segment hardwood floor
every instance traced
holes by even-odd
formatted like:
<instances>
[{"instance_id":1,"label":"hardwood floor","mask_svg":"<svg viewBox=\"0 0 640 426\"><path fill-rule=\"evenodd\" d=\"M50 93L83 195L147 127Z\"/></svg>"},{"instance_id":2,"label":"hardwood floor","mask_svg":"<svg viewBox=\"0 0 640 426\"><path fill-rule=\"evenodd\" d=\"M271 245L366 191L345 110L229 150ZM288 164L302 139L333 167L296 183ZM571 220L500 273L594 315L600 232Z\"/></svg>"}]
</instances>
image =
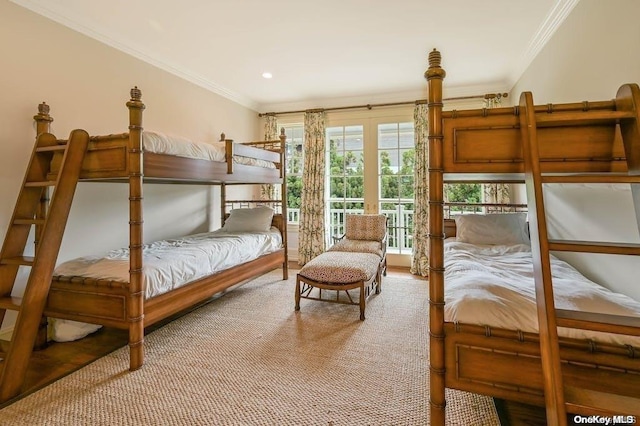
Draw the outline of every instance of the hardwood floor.
<instances>
[{"instance_id":1,"label":"hardwood floor","mask_svg":"<svg viewBox=\"0 0 640 426\"><path fill-rule=\"evenodd\" d=\"M128 337L126 331L110 328L104 328L78 341L61 343L53 342L45 349L33 352L32 358L27 375L23 393L13 400L1 405L0 409L5 406L61 378L127 344ZM500 400L495 400L495 405L500 417L501 426L541 426L546 425L544 408ZM387 274L396 276L410 275L408 268L390 267ZM152 327L148 331L159 328L171 320L169 319ZM296 273L297 265L291 265L291 275ZM0 345L4 344L0 340ZM171 318L175 319L178 315Z\"/></svg>"},{"instance_id":2,"label":"hardwood floor","mask_svg":"<svg viewBox=\"0 0 640 426\"><path fill-rule=\"evenodd\" d=\"M22 393L16 398L0 406L1 408L61 378L127 344L128 336L126 331L122 330L104 328L83 339L73 342L58 343L53 341L47 348L33 352L30 362Z\"/></svg>"}]
</instances>

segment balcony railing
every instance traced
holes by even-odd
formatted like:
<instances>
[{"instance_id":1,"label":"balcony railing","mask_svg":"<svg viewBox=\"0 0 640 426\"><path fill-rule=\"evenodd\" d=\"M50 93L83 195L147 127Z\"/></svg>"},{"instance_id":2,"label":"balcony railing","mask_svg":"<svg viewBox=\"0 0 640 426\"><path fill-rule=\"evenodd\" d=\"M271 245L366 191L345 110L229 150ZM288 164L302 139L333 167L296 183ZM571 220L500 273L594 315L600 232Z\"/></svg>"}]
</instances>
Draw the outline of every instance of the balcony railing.
<instances>
[{"instance_id":1,"label":"balcony railing","mask_svg":"<svg viewBox=\"0 0 640 426\"><path fill-rule=\"evenodd\" d=\"M382 209L381 213L388 217L388 232L389 236L388 247L388 253L410 254L413 246L413 236L414 210L406 208L404 204L398 203L396 209ZM514 212L527 212L527 204L499 204L477 203L458 203L453 202L444 204L444 218L453 218L457 215L466 214L484 214ZM327 246L333 245L332 236L344 235L345 214L361 214L365 211L361 209L344 210L340 209L331 209L328 213L328 227L325 235ZM287 208L288 224L299 224L300 214L300 209Z\"/></svg>"},{"instance_id":2,"label":"balcony railing","mask_svg":"<svg viewBox=\"0 0 640 426\"><path fill-rule=\"evenodd\" d=\"M413 235L413 210L406 209L400 204L398 209L394 210L383 210L380 212L388 217L388 231L389 235L388 252L393 253L411 254ZM327 247L334 243L331 237L343 235L345 231L344 226L346 214L361 214L365 211L361 209L342 210L344 209L331 209L328 213L328 224L325 236ZM287 208L288 224L299 224L300 214L299 209Z\"/></svg>"}]
</instances>

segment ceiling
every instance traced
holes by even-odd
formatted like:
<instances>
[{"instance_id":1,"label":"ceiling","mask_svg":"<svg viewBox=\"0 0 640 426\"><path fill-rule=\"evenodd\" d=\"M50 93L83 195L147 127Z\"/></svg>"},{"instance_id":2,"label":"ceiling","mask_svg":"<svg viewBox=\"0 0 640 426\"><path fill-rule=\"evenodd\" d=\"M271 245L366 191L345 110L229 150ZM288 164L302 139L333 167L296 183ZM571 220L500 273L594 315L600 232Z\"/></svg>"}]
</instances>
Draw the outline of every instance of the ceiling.
<instances>
[{"instance_id":1,"label":"ceiling","mask_svg":"<svg viewBox=\"0 0 640 426\"><path fill-rule=\"evenodd\" d=\"M320 1L294 0L12 0L13 2L248 107L261 112L374 103L409 101L426 98L426 83L423 76L429 51L435 47L443 53L442 65L446 72L445 96L469 96L492 92L509 92L526 68L579 0L324 0ZM272 72L273 78L263 79L262 72Z\"/></svg>"}]
</instances>

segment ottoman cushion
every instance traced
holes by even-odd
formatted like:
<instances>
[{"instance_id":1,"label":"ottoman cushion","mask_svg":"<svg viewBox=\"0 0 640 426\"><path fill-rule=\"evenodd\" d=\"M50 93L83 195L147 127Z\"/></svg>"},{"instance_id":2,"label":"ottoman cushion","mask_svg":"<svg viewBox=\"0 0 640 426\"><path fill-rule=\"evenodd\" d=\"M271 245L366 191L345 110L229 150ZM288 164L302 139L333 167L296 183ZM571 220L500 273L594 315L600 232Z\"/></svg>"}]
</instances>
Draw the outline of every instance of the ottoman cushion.
<instances>
[{"instance_id":1,"label":"ottoman cushion","mask_svg":"<svg viewBox=\"0 0 640 426\"><path fill-rule=\"evenodd\" d=\"M380 258L378 255L369 253L357 253L332 251L323 253L304 265L300 271L299 274L307 278L318 282L335 283L351 283L359 281L368 281L377 273L380 262Z\"/></svg>"}]
</instances>

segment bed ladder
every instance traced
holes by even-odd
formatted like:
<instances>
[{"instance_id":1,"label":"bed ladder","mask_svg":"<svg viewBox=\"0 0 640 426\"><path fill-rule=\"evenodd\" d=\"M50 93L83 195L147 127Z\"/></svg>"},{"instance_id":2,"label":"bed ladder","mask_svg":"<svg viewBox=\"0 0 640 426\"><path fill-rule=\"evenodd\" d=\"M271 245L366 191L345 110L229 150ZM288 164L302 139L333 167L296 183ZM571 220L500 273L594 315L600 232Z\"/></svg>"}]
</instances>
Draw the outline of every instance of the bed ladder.
<instances>
[{"instance_id":1,"label":"bed ladder","mask_svg":"<svg viewBox=\"0 0 640 426\"><path fill-rule=\"evenodd\" d=\"M0 404L17 396L21 390L48 295L52 276L80 172L90 136L83 130L73 130L68 141L58 140L51 133L41 133L37 138L0 254L0 324L7 310L18 312L10 341L3 345L0 355ZM22 266L30 268L22 299L11 295L17 281L20 281L19 270ZM25 256L25 250L32 227L34 227L35 256ZM61 159L57 173L52 174L51 166L53 157L57 152ZM48 207L42 207L51 188L52 194Z\"/></svg>"},{"instance_id":2,"label":"bed ladder","mask_svg":"<svg viewBox=\"0 0 640 426\"><path fill-rule=\"evenodd\" d=\"M610 393L596 390L564 386L557 327L563 327L607 332L627 335L640 336L640 319L555 308L552 281L550 251L557 251L640 256L640 244L581 241L553 240L548 239L543 192L543 185L557 183L631 183L637 221L640 230L640 135L639 124L640 90L636 84L629 84L621 87L610 109L589 110L585 105L585 110L575 109L570 111L546 112L535 111L531 92L522 93L519 106L520 124L523 150L535 283L546 410L548 425L567 425L567 411L573 415L631 415L640 416L640 399L615 394L614 383ZM622 136L628 173L619 173L552 174L542 172L540 160L539 127L606 126L613 139Z\"/></svg>"}]
</instances>

